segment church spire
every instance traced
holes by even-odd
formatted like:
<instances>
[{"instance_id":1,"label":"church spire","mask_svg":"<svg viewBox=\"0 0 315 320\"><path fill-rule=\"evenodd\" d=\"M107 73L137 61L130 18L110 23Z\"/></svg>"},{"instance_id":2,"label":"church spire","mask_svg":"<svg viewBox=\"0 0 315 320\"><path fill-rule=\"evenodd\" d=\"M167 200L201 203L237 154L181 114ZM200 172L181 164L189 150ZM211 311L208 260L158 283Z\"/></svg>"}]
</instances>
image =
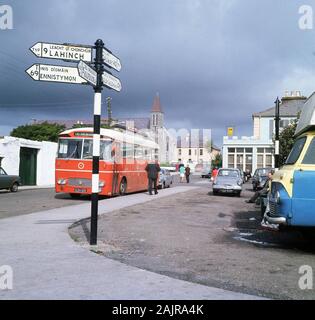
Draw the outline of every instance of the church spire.
<instances>
[{"instance_id":1,"label":"church spire","mask_svg":"<svg viewBox=\"0 0 315 320\"><path fill-rule=\"evenodd\" d=\"M161 106L159 93L157 92L156 96L155 96L151 112L156 113L163 113Z\"/></svg>"}]
</instances>

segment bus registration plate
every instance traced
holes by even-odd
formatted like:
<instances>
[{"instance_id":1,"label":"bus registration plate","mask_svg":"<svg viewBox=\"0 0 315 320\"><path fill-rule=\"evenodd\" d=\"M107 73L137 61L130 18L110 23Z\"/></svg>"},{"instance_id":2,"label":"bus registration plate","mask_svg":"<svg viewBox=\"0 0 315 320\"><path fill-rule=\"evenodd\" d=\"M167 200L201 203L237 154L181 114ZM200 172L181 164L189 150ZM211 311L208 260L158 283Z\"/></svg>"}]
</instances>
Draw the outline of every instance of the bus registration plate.
<instances>
[{"instance_id":1,"label":"bus registration plate","mask_svg":"<svg viewBox=\"0 0 315 320\"><path fill-rule=\"evenodd\" d=\"M74 191L77 192L82 193L86 193L87 191L87 189L79 188L75 188Z\"/></svg>"}]
</instances>

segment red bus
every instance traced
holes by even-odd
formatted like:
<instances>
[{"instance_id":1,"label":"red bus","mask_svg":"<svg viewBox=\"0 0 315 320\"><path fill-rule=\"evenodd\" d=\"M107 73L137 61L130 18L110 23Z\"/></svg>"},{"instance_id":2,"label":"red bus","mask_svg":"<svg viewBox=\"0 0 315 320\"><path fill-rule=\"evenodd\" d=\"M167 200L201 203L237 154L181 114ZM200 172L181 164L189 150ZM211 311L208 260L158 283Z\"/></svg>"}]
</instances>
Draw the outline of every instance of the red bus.
<instances>
[{"instance_id":1,"label":"red bus","mask_svg":"<svg viewBox=\"0 0 315 320\"><path fill-rule=\"evenodd\" d=\"M122 195L133 192L147 190L147 175L145 169L146 164L150 161L156 159L157 152L159 148L158 144L142 135L127 131L120 131L112 129L101 129L99 179L99 194L107 196ZM92 168L93 132L92 128L78 128L62 132L59 136L58 152L55 164L55 189L57 193L69 193L73 198L92 193Z\"/></svg>"}]
</instances>

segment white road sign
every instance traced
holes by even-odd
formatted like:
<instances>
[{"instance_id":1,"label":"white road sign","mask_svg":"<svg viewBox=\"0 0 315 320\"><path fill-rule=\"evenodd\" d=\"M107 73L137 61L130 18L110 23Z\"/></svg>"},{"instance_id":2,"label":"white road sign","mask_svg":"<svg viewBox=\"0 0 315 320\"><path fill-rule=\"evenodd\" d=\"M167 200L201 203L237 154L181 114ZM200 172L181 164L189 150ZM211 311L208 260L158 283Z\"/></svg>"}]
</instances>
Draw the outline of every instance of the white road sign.
<instances>
[{"instance_id":1,"label":"white road sign","mask_svg":"<svg viewBox=\"0 0 315 320\"><path fill-rule=\"evenodd\" d=\"M85 62L81 61L78 64L78 70L80 77L81 77L90 83L95 86L97 85L97 72L87 64Z\"/></svg>"},{"instance_id":2,"label":"white road sign","mask_svg":"<svg viewBox=\"0 0 315 320\"><path fill-rule=\"evenodd\" d=\"M58 59L70 61L80 61L80 60L88 62L92 62L92 47L88 46L74 45L60 44L46 43L38 42L29 49L38 57L54 59Z\"/></svg>"},{"instance_id":3,"label":"white road sign","mask_svg":"<svg viewBox=\"0 0 315 320\"><path fill-rule=\"evenodd\" d=\"M105 63L106 64L110 67L116 69L114 70L120 71L121 69L121 63L119 59L111 53L108 49L104 48L103 49L103 59Z\"/></svg>"},{"instance_id":4,"label":"white road sign","mask_svg":"<svg viewBox=\"0 0 315 320\"><path fill-rule=\"evenodd\" d=\"M75 84L87 84L87 81L79 76L78 69L75 67L69 67L52 65L42 64L35 64L26 70L26 71L30 76L33 80L40 81L57 82Z\"/></svg>"},{"instance_id":5,"label":"white road sign","mask_svg":"<svg viewBox=\"0 0 315 320\"><path fill-rule=\"evenodd\" d=\"M104 85L109 88L114 89L116 91L120 92L122 88L121 83L119 79L113 76L105 71L104 72L102 76L103 85Z\"/></svg>"}]
</instances>

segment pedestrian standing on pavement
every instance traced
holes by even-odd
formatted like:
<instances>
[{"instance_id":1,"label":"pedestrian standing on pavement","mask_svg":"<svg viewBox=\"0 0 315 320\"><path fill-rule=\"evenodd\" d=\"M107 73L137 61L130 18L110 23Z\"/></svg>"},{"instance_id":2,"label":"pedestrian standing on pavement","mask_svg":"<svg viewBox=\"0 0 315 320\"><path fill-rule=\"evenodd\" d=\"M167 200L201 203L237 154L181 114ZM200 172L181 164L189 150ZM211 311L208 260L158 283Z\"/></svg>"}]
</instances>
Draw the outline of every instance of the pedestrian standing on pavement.
<instances>
[{"instance_id":1,"label":"pedestrian standing on pavement","mask_svg":"<svg viewBox=\"0 0 315 320\"><path fill-rule=\"evenodd\" d=\"M158 194L157 187L157 183L158 175L161 170L157 160L154 162L148 163L145 169L147 171L148 181L148 190L150 195L152 195L152 184L154 189L155 194Z\"/></svg>"},{"instance_id":2,"label":"pedestrian standing on pavement","mask_svg":"<svg viewBox=\"0 0 315 320\"><path fill-rule=\"evenodd\" d=\"M187 165L185 169L185 173L186 181L188 184L190 181L190 168L188 164Z\"/></svg>"},{"instance_id":3,"label":"pedestrian standing on pavement","mask_svg":"<svg viewBox=\"0 0 315 320\"><path fill-rule=\"evenodd\" d=\"M184 181L185 173L185 169L184 165L181 165L179 169L180 175L180 183L183 183Z\"/></svg>"},{"instance_id":4,"label":"pedestrian standing on pavement","mask_svg":"<svg viewBox=\"0 0 315 320\"><path fill-rule=\"evenodd\" d=\"M211 181L214 181L216 179L218 172L218 167L216 167L212 170Z\"/></svg>"}]
</instances>

